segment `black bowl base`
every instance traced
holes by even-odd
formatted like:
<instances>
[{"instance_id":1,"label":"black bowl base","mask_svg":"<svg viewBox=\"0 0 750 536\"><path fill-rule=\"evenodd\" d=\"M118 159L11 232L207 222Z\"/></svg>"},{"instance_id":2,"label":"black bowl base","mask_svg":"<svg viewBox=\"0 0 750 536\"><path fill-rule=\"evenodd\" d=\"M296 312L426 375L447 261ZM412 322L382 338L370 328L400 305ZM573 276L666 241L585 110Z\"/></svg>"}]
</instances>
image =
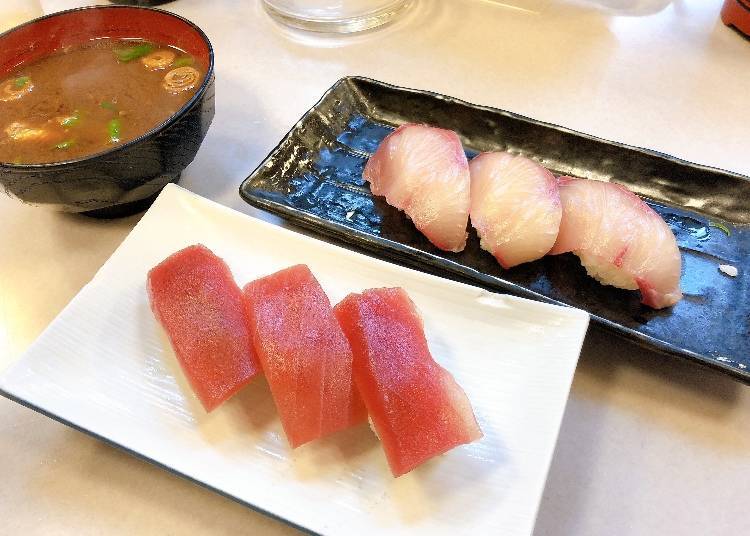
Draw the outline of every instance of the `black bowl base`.
<instances>
[{"instance_id":1,"label":"black bowl base","mask_svg":"<svg viewBox=\"0 0 750 536\"><path fill-rule=\"evenodd\" d=\"M150 196L140 200L92 210L79 213L79 214L90 217L100 219L114 219L129 216L147 210L162 191L160 191ZM179 173L168 181L170 183L176 183L180 180L181 173Z\"/></svg>"}]
</instances>

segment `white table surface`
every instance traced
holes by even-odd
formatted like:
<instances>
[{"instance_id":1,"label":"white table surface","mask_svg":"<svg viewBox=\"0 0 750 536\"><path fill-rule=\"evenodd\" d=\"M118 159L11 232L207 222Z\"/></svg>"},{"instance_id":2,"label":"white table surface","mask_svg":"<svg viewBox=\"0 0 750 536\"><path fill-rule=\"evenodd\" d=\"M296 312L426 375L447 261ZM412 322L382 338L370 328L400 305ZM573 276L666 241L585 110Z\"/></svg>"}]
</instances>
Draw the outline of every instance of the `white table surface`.
<instances>
[{"instance_id":1,"label":"white table surface","mask_svg":"<svg viewBox=\"0 0 750 536\"><path fill-rule=\"evenodd\" d=\"M610 5L634 5L627 16L548 0L505 0L515 8L478 0L423 0L411 14L391 27L363 36L329 41L296 39L272 24L253 0L180 0L167 7L197 22L211 38L217 55L217 114L196 161L183 174L182 186L250 214L276 221L242 203L236 187L296 121L339 76L360 74L403 85L435 90L478 103L496 106L613 140L648 147L705 164L750 174L749 124L750 43L719 23L720 0L599 0ZM750 388L716 374L593 331L588 337L575 378L538 519L535 535L750 534ZM294 534L294 530L6 400L0 398L0 534L154 534ZM0 205L0 368L15 360L96 271L138 220L138 216L108 222L47 212L1 196ZM86 4L75 0L42 0L46 12Z\"/></svg>"}]
</instances>

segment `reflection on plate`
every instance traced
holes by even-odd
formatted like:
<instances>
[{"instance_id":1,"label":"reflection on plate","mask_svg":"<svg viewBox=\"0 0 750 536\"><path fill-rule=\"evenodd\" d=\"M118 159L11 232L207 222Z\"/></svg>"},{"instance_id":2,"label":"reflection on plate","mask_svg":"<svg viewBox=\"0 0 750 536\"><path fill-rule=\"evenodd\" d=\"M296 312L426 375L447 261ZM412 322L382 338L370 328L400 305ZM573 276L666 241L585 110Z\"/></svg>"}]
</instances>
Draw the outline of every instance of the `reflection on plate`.
<instances>
[{"instance_id":1,"label":"reflection on plate","mask_svg":"<svg viewBox=\"0 0 750 536\"><path fill-rule=\"evenodd\" d=\"M4 395L248 505L308 531L324 534L483 534L530 535L589 317L584 312L509 296L503 296L361 255L272 225L228 209L172 185L168 186L117 251L15 365L0 375L0 390ZM350 292L378 286L404 286L422 312L433 357L452 372L469 397L485 435L480 441L458 448L400 478L393 479L375 435L364 425L290 451L264 379L258 380L210 415L205 413L184 380L170 348L150 311L145 286L147 270L172 252L193 243L203 243L227 261L240 284L298 262L309 264L334 304Z\"/></svg>"},{"instance_id":2,"label":"reflection on plate","mask_svg":"<svg viewBox=\"0 0 750 536\"><path fill-rule=\"evenodd\" d=\"M596 324L652 348L692 359L750 383L750 271L742 269L750 264L750 178L685 162L665 155L596 138L499 110L478 106L438 94L396 87L364 78L348 77L336 83L290 132L239 189L243 198L255 206L276 213L295 223L405 265L486 288L558 304L566 304L588 311ZM642 196L665 219L675 233L683 258L682 288L686 297L672 309L653 310L640 304L638 293L605 287L588 277L573 254L549 257L504 271L487 252L480 249L476 234L472 229L466 249L457 255L435 249L402 213L371 194L361 175L366 160L393 127L404 122L425 123L457 131L470 157L481 151L504 150L529 156L557 174L618 182ZM736 278L720 272L719 265L740 267Z\"/></svg>"}]
</instances>

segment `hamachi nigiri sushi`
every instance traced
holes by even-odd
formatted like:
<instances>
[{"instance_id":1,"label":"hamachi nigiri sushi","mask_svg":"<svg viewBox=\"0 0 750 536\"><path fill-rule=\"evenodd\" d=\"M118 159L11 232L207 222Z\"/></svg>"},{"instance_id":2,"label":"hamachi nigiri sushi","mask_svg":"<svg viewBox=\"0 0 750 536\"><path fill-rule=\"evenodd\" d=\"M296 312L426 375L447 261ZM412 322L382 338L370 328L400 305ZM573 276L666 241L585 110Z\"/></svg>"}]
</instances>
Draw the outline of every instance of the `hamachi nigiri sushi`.
<instances>
[{"instance_id":1,"label":"hamachi nigiri sushi","mask_svg":"<svg viewBox=\"0 0 750 536\"><path fill-rule=\"evenodd\" d=\"M466 245L470 198L470 180L468 163L458 136L455 132L424 125L409 124L403 125L387 136L367 162L363 175L364 179L369 182L373 193L384 196L389 204L405 212L417 228L436 246L444 251L458 252L463 250Z\"/></svg>"},{"instance_id":2,"label":"hamachi nigiri sushi","mask_svg":"<svg viewBox=\"0 0 750 536\"><path fill-rule=\"evenodd\" d=\"M470 217L472 226L477 230L481 247L492 254L504 269L544 257L553 246L558 234L562 211L556 177L544 167L527 158L502 152L481 153L470 162L471 186L471 198Z\"/></svg>"},{"instance_id":3,"label":"hamachi nigiri sushi","mask_svg":"<svg viewBox=\"0 0 750 536\"><path fill-rule=\"evenodd\" d=\"M177 358L191 386L206 410L210 412L245 386L262 371L254 352L243 305L242 294L225 262L205 246L194 245L174 253L148 272L148 292L153 312L167 333Z\"/></svg>"},{"instance_id":4,"label":"hamachi nigiri sushi","mask_svg":"<svg viewBox=\"0 0 750 536\"><path fill-rule=\"evenodd\" d=\"M367 420L365 407L355 387L352 372L352 353L347 340L335 317L329 300L319 283L306 265L296 265L247 284L244 289L244 298L254 345L267 379L287 437L293 448Z\"/></svg>"},{"instance_id":5,"label":"hamachi nigiri sushi","mask_svg":"<svg viewBox=\"0 0 750 536\"><path fill-rule=\"evenodd\" d=\"M376 433L380 439L393 475L397 477L410 471L424 462L457 446L478 440L482 434L467 396L450 373L433 360L425 337L422 320L407 293L401 288L368 289L361 294L350 294L333 309L351 345L354 356L354 378L367 408Z\"/></svg>"},{"instance_id":6,"label":"hamachi nigiri sushi","mask_svg":"<svg viewBox=\"0 0 750 536\"><path fill-rule=\"evenodd\" d=\"M642 303L656 309L672 306L683 297L680 288L681 258L674 234L664 220L639 197L622 186L608 182L561 177L559 183L563 214L557 240L550 254L572 252L577 255L589 274L603 284L625 289L640 290Z\"/></svg>"}]
</instances>

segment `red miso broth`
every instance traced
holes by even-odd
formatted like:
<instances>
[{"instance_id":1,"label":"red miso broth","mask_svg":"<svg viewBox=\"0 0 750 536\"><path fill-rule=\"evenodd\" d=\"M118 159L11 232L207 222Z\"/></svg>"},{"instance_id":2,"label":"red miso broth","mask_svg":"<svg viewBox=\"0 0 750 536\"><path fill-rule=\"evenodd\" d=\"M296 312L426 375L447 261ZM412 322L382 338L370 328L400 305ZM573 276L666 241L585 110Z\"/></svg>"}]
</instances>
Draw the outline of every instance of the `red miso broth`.
<instances>
[{"instance_id":1,"label":"red miso broth","mask_svg":"<svg viewBox=\"0 0 750 536\"><path fill-rule=\"evenodd\" d=\"M63 50L36 62L20 66L0 84L0 162L19 164L47 163L74 159L101 152L137 138L166 120L186 104L202 84L206 69L191 56L174 47L136 40L99 39L83 46Z\"/></svg>"}]
</instances>

